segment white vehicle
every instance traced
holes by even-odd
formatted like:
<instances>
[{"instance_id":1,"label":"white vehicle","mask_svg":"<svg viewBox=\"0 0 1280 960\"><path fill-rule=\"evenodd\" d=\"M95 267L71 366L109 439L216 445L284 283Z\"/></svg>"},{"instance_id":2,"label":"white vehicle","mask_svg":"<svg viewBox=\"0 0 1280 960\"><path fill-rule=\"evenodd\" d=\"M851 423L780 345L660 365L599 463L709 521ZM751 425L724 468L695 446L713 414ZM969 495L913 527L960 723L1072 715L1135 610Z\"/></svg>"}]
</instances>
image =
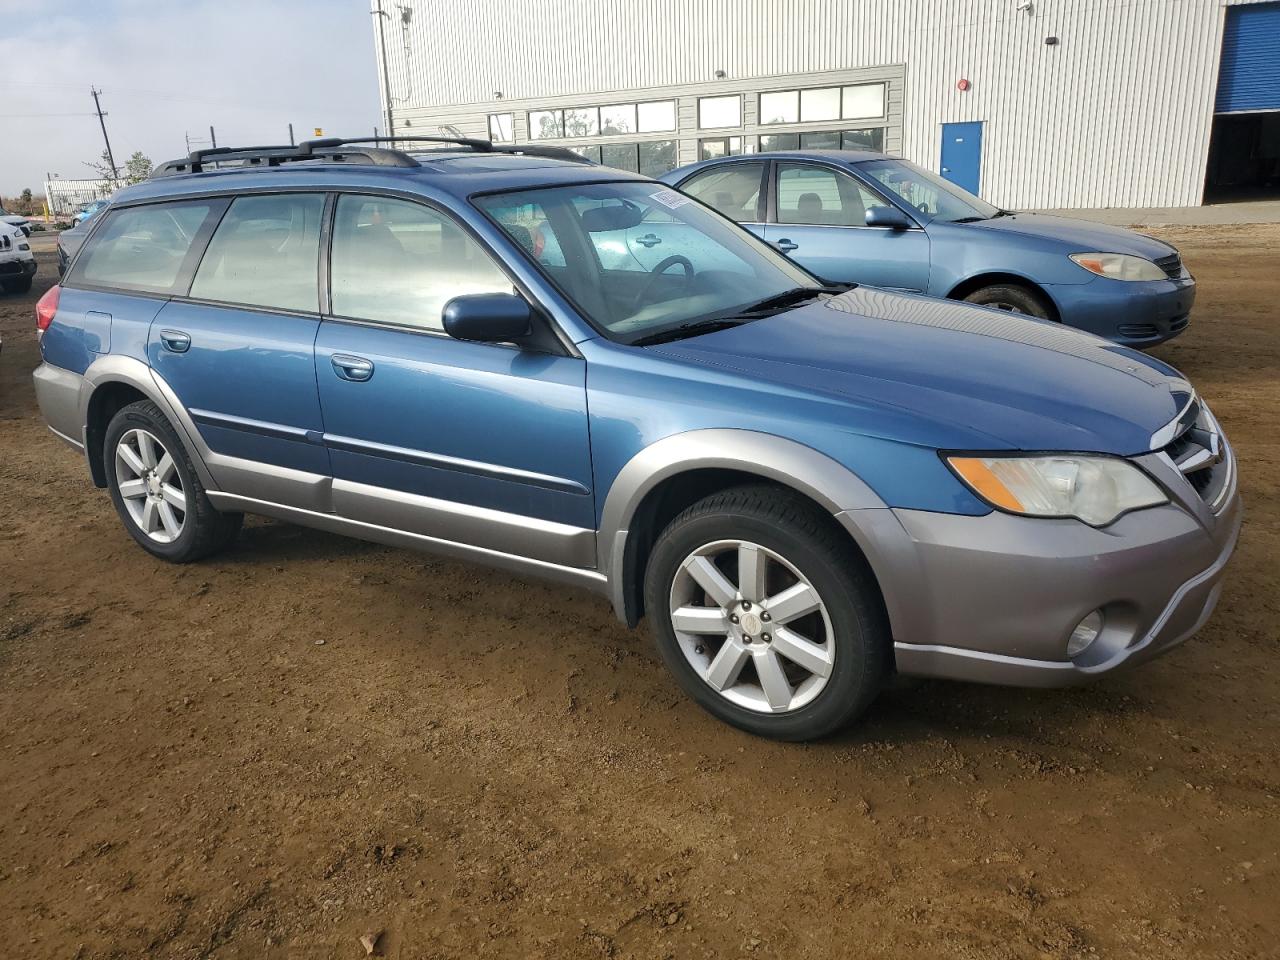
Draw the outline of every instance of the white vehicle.
<instances>
[{"instance_id":1,"label":"white vehicle","mask_svg":"<svg viewBox=\"0 0 1280 960\"><path fill-rule=\"evenodd\" d=\"M36 261L26 234L18 227L0 221L0 288L5 293L21 294L30 290L37 267Z\"/></svg>"},{"instance_id":2,"label":"white vehicle","mask_svg":"<svg viewBox=\"0 0 1280 960\"><path fill-rule=\"evenodd\" d=\"M30 221L26 217L10 214L0 205L0 223L6 224L20 229L24 236L29 237L31 233Z\"/></svg>"}]
</instances>

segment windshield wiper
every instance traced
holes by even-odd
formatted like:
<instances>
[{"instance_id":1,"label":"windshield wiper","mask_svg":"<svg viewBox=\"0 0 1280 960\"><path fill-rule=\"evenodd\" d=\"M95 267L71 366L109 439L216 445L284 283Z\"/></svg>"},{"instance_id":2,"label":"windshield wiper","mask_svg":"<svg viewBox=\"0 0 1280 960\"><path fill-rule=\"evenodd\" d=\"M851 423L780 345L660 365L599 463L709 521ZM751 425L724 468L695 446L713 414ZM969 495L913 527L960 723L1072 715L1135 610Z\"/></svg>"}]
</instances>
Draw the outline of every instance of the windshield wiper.
<instances>
[{"instance_id":1,"label":"windshield wiper","mask_svg":"<svg viewBox=\"0 0 1280 960\"><path fill-rule=\"evenodd\" d=\"M993 215L992 219L1010 216L1014 216L1017 212L1015 211L1000 209Z\"/></svg>"},{"instance_id":2,"label":"windshield wiper","mask_svg":"<svg viewBox=\"0 0 1280 960\"><path fill-rule=\"evenodd\" d=\"M733 327L746 323L747 319L713 318L685 323L678 326L646 335L630 342L631 346L647 346L686 338Z\"/></svg>"},{"instance_id":3,"label":"windshield wiper","mask_svg":"<svg viewBox=\"0 0 1280 960\"><path fill-rule=\"evenodd\" d=\"M747 306L736 312L735 316L750 317L796 304L815 297L822 293L836 294L851 289L854 285L841 284L821 287L797 287L779 294L768 297Z\"/></svg>"}]
</instances>

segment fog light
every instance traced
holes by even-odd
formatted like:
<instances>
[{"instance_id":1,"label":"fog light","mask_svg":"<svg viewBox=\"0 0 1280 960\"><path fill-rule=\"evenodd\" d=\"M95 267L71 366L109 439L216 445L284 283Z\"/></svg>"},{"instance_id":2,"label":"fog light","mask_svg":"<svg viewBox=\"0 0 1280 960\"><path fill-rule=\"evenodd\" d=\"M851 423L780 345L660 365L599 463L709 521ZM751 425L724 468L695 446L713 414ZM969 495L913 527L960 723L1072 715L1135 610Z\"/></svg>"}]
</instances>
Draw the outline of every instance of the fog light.
<instances>
[{"instance_id":1,"label":"fog light","mask_svg":"<svg viewBox=\"0 0 1280 960\"><path fill-rule=\"evenodd\" d=\"M1068 656L1073 658L1084 652L1100 634L1103 623L1103 617L1101 611L1095 610L1080 621L1074 629L1068 641L1066 651Z\"/></svg>"}]
</instances>

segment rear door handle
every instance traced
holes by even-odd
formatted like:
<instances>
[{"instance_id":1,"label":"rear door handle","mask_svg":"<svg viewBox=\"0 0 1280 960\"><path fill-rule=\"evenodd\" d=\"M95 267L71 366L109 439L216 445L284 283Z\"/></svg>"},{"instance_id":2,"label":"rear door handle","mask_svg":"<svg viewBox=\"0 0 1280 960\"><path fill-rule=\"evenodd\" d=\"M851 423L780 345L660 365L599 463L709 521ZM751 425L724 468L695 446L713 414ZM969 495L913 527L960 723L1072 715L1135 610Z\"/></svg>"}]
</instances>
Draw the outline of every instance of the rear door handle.
<instances>
[{"instance_id":1,"label":"rear door handle","mask_svg":"<svg viewBox=\"0 0 1280 960\"><path fill-rule=\"evenodd\" d=\"M366 359L350 355L336 354L331 357L331 363L336 374L340 378L348 381L357 382L369 381L374 372L374 364Z\"/></svg>"},{"instance_id":2,"label":"rear door handle","mask_svg":"<svg viewBox=\"0 0 1280 960\"><path fill-rule=\"evenodd\" d=\"M159 336L165 350L176 353L185 353L191 348L191 335L181 331L165 329L160 331Z\"/></svg>"},{"instance_id":3,"label":"rear door handle","mask_svg":"<svg viewBox=\"0 0 1280 960\"><path fill-rule=\"evenodd\" d=\"M775 244L776 248L783 252L789 252L797 249L799 245L785 238L777 240Z\"/></svg>"}]
</instances>

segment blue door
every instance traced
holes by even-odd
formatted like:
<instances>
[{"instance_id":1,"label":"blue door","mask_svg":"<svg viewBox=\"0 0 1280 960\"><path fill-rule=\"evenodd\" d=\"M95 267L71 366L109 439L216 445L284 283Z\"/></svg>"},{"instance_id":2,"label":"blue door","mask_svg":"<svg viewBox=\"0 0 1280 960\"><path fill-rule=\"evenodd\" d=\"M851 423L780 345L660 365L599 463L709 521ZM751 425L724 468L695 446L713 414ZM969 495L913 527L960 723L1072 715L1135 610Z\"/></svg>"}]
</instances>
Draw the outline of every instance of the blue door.
<instances>
[{"instance_id":1,"label":"blue door","mask_svg":"<svg viewBox=\"0 0 1280 960\"><path fill-rule=\"evenodd\" d=\"M417 202L369 195L338 197L330 262L332 318L323 320L315 345L315 370L332 470L333 511L354 521L570 566L594 566L594 510L586 403L586 364L581 358L453 339L443 332L442 307L457 295L513 291L512 282L485 250L444 212Z\"/></svg>"},{"instance_id":2,"label":"blue door","mask_svg":"<svg viewBox=\"0 0 1280 960\"><path fill-rule=\"evenodd\" d=\"M777 161L770 186L774 221L766 225L765 239L816 276L827 281L857 283L910 292L924 292L928 287L930 264L930 241L922 228L896 229L866 226L867 209L877 206L889 206L888 201L846 172L818 161Z\"/></svg>"},{"instance_id":3,"label":"blue door","mask_svg":"<svg viewBox=\"0 0 1280 960\"><path fill-rule=\"evenodd\" d=\"M980 172L983 121L943 124L940 171L943 177L975 195L980 195L981 170Z\"/></svg>"}]
</instances>

